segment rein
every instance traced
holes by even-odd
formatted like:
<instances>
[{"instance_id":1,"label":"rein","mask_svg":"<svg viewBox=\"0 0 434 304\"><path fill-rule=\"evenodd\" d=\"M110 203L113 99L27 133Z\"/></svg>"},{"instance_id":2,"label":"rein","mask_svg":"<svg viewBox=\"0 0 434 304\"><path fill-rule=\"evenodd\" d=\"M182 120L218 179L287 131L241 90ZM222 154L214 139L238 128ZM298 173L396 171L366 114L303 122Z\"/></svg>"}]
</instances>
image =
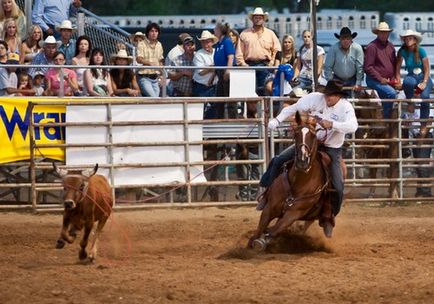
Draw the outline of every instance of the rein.
<instances>
[{"instance_id":1,"label":"rein","mask_svg":"<svg viewBox=\"0 0 434 304\"><path fill-rule=\"evenodd\" d=\"M285 206L284 204L285 209L290 207L292 206L298 201L305 199L314 197L320 194L325 190L328 185L329 181L329 177L327 173L326 176L326 180L325 182L316 192L299 197L296 198L293 196L291 190L289 195L285 200ZM288 180L288 184L289 184L289 180L287 179Z\"/></svg>"}]
</instances>

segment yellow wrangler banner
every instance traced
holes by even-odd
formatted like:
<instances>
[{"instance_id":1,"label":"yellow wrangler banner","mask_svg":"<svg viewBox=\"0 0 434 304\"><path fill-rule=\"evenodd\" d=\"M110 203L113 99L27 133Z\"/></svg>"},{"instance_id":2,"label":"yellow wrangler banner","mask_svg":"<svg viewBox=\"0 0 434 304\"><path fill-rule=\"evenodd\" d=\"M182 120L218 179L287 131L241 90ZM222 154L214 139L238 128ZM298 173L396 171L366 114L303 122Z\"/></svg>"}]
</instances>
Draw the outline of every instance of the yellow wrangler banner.
<instances>
[{"instance_id":1,"label":"yellow wrangler banner","mask_svg":"<svg viewBox=\"0 0 434 304\"><path fill-rule=\"evenodd\" d=\"M30 159L30 146L29 133L30 115L33 115L33 121L36 123L59 122L65 122L65 106L41 105L34 106L33 113L28 112L29 97L23 98L15 98L0 97L0 145L1 149L0 156L0 163L4 163ZM34 137L36 144L46 144L44 143L55 144L64 143L65 137L65 127L36 127L34 131ZM35 154L36 157L45 157L60 160L64 160L64 150L61 148L45 148L43 149L36 149ZM49 102L58 101L61 99L39 99L38 97L37 102L51 101Z\"/></svg>"}]
</instances>

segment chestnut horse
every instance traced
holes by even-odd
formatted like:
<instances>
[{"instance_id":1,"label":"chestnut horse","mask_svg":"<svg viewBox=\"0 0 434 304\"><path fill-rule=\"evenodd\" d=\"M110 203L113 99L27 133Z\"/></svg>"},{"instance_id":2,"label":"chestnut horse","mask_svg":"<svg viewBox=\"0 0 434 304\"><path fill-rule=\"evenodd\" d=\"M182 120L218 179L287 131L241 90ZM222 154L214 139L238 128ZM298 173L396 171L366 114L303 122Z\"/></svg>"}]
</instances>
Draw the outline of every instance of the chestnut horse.
<instances>
[{"instance_id":1,"label":"chestnut horse","mask_svg":"<svg viewBox=\"0 0 434 304\"><path fill-rule=\"evenodd\" d=\"M318 140L316 134L316 119L310 118L304 123L298 111L295 116L294 138L295 144L295 159L291 167L287 169L275 179L267 191L267 203L261 214L260 219L256 233L250 238L248 246L258 250L264 250L269 242L280 233L286 229L297 220L305 220L305 231L312 224L314 220L318 219L321 225L326 221L333 223L333 219L330 200L327 189L329 182L327 167L330 162L330 159L327 154L318 151ZM270 222L277 217L279 219L274 226L267 229Z\"/></svg>"}]
</instances>

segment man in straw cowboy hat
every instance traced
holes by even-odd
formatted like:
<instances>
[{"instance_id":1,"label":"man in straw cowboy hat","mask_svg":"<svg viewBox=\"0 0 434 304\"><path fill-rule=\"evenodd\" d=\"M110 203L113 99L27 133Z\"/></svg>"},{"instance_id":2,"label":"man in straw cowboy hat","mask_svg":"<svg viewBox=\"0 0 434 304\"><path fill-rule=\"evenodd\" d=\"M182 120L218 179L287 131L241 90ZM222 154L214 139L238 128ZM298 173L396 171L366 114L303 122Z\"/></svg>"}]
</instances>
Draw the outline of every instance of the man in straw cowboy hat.
<instances>
[{"instance_id":1,"label":"man in straw cowboy hat","mask_svg":"<svg viewBox=\"0 0 434 304\"><path fill-rule=\"evenodd\" d=\"M75 30L75 27L74 29L70 20L63 20L61 24L57 27L56 26L56 30L60 32L60 41L58 49L58 51L61 51L65 56L66 62L65 64L69 65L72 63L72 59L75 55L76 45L76 40L72 38L72 35Z\"/></svg>"},{"instance_id":2,"label":"man in straw cowboy hat","mask_svg":"<svg viewBox=\"0 0 434 304\"><path fill-rule=\"evenodd\" d=\"M394 45L388 40L390 33L393 31L386 22L380 22L376 28L372 29L372 32L377 35L377 38L368 44L365 51L365 57L364 68L366 75L366 80L367 86L377 91L378 94L381 99L395 99L397 95L396 90L400 88L400 84L396 80L396 57ZM382 102L384 118L391 118L393 106L393 102Z\"/></svg>"},{"instance_id":3,"label":"man in straw cowboy hat","mask_svg":"<svg viewBox=\"0 0 434 304\"><path fill-rule=\"evenodd\" d=\"M273 31L265 27L265 23L268 18L268 13L264 12L262 8L257 7L253 12L249 13L249 19L254 23L252 27L244 30L240 35L239 42L236 51L236 63L240 66L268 66L273 65L276 53L281 50L281 46L279 40ZM266 80L272 73L268 70L261 69L263 70L256 70L256 90L264 88Z\"/></svg>"},{"instance_id":4,"label":"man in straw cowboy hat","mask_svg":"<svg viewBox=\"0 0 434 304\"><path fill-rule=\"evenodd\" d=\"M44 49L40 52L32 59L31 65L50 65L54 64L53 57L56 51L57 51L58 43L54 37L55 36L49 36L44 40L39 42L40 46ZM36 71L40 71L44 73L44 74L47 72L48 68L39 67L37 68L31 68L29 69L29 73L32 77L33 78L36 72Z\"/></svg>"},{"instance_id":5,"label":"man in straw cowboy hat","mask_svg":"<svg viewBox=\"0 0 434 304\"><path fill-rule=\"evenodd\" d=\"M343 27L338 35L336 32L334 35L339 41L330 48L327 54L324 66L324 75L326 80L333 80L331 79L341 80L345 86L354 86L354 90L361 90L361 86L364 76L363 66L364 60L364 53L361 45L352 40L357 36L357 32L353 32L347 27Z\"/></svg>"},{"instance_id":6,"label":"man in straw cowboy hat","mask_svg":"<svg viewBox=\"0 0 434 304\"><path fill-rule=\"evenodd\" d=\"M201 69L195 69L193 76L193 83L192 92L195 97L216 97L216 85L218 79L214 70L212 69L206 69L206 67L214 66L214 50L213 45L219 41L217 37L207 30L203 30L200 37L197 37L201 44L201 49L194 54L193 62L195 66L203 68ZM218 103L210 103L205 109L205 118L224 118L222 117L217 117L217 109Z\"/></svg>"},{"instance_id":7,"label":"man in straw cowboy hat","mask_svg":"<svg viewBox=\"0 0 434 304\"><path fill-rule=\"evenodd\" d=\"M343 86L342 82L335 80L330 80L321 92L314 92L300 98L297 103L284 108L277 117L269 121L268 128L274 130L286 119L293 116L297 111L306 113L317 118L317 127L322 128L328 131L318 130L317 134L318 138L324 139L324 144L325 152L331 157L330 172L332 184L336 192L332 194L331 199L333 214L335 217L339 213L343 199L344 181L341 165L342 153L342 148L346 134L355 132L358 128L358 124L354 109L350 102L345 98L346 94L343 90ZM285 162L294 159L296 146L292 145L273 158L260 181L260 186L268 188L279 173L281 168ZM334 224L334 217L329 222L323 223L324 231L327 237L331 237ZM267 190L258 198L259 203L257 209L261 210L265 206L266 202Z\"/></svg>"}]
</instances>

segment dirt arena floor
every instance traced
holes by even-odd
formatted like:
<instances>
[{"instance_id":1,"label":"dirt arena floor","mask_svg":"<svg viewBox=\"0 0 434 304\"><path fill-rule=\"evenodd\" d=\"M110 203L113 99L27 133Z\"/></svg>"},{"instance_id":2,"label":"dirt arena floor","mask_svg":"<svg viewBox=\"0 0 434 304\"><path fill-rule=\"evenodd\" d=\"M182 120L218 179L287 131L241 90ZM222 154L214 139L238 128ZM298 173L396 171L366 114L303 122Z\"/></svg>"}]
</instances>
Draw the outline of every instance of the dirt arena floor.
<instances>
[{"instance_id":1,"label":"dirt arena floor","mask_svg":"<svg viewBox=\"0 0 434 304\"><path fill-rule=\"evenodd\" d=\"M275 241L266 253L259 254L243 248L258 221L259 213L250 208L216 208L173 210L157 210L117 212L105 228L100 244L98 260L93 264L78 263L78 242L59 250L54 248L60 230L61 214L33 214L0 213L0 303L241 303L434 303L434 204L413 205L400 207L383 207L353 204L344 207L331 240L325 239L316 223L310 228L307 235L300 235L295 228Z\"/></svg>"}]
</instances>

